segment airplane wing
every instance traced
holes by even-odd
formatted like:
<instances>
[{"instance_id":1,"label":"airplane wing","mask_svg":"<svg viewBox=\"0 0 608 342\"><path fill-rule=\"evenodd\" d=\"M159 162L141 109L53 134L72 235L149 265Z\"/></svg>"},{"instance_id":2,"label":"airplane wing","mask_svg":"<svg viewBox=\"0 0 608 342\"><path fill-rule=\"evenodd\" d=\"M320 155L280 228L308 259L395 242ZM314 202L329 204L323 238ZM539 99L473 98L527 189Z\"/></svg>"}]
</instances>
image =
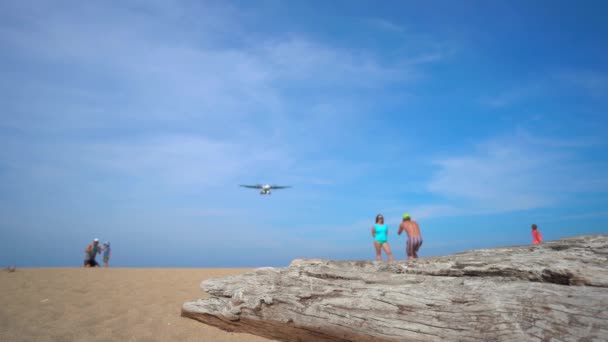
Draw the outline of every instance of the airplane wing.
<instances>
[{"instance_id":1,"label":"airplane wing","mask_svg":"<svg viewBox=\"0 0 608 342\"><path fill-rule=\"evenodd\" d=\"M282 189L291 188L291 186L279 186L273 185L269 187L271 188L269 189Z\"/></svg>"},{"instance_id":2,"label":"airplane wing","mask_svg":"<svg viewBox=\"0 0 608 342\"><path fill-rule=\"evenodd\" d=\"M242 187L256 189L261 189L264 187L261 185L239 185Z\"/></svg>"}]
</instances>

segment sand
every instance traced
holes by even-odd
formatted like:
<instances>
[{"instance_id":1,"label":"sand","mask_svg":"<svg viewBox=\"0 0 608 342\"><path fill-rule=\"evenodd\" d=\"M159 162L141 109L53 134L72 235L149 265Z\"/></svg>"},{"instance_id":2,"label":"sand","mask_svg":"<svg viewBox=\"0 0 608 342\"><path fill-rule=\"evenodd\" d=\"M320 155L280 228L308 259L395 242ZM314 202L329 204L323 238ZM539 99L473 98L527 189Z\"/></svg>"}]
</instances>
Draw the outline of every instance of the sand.
<instances>
[{"instance_id":1,"label":"sand","mask_svg":"<svg viewBox=\"0 0 608 342\"><path fill-rule=\"evenodd\" d=\"M200 283L203 279L237 274L247 271L246 269L206 269L84 268L18 268L16 272L10 273L5 270L0 270L0 341L221 341L270 341L250 334L229 333L191 319L180 317L181 304L207 295L200 289Z\"/></svg>"}]
</instances>

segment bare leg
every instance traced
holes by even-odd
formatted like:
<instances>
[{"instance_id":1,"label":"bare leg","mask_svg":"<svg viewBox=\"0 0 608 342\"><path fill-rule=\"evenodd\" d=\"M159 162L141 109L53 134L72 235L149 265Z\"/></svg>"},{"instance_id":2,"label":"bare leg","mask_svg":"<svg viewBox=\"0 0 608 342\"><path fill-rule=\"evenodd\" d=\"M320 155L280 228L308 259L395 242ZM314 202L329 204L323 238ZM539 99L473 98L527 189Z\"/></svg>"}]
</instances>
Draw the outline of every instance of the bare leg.
<instances>
[{"instance_id":1,"label":"bare leg","mask_svg":"<svg viewBox=\"0 0 608 342\"><path fill-rule=\"evenodd\" d=\"M376 260L378 261L382 261L381 250L381 246L379 242L374 240L374 245L376 252Z\"/></svg>"},{"instance_id":2,"label":"bare leg","mask_svg":"<svg viewBox=\"0 0 608 342\"><path fill-rule=\"evenodd\" d=\"M408 260L413 258L413 255L411 243L411 240L408 236L408 240L406 242L406 252L407 258Z\"/></svg>"},{"instance_id":3,"label":"bare leg","mask_svg":"<svg viewBox=\"0 0 608 342\"><path fill-rule=\"evenodd\" d=\"M418 258L418 254L417 253L422 245L423 241L422 240L418 240L420 241L418 242L414 251L414 258Z\"/></svg>"},{"instance_id":4,"label":"bare leg","mask_svg":"<svg viewBox=\"0 0 608 342\"><path fill-rule=\"evenodd\" d=\"M382 246L384 250L388 257L389 262L395 261L389 244L387 242L382 245Z\"/></svg>"}]
</instances>

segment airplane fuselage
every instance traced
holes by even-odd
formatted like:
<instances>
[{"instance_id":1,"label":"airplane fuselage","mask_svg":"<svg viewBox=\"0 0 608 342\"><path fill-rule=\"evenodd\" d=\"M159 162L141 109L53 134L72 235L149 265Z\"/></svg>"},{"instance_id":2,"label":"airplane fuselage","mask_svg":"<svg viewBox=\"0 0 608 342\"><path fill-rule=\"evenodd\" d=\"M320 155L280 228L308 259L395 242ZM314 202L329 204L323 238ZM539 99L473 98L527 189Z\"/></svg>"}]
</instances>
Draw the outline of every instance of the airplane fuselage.
<instances>
[{"instance_id":1,"label":"airplane fuselage","mask_svg":"<svg viewBox=\"0 0 608 342\"><path fill-rule=\"evenodd\" d=\"M263 184L247 185L241 184L240 186L242 187L256 189L260 190L260 194L263 195L269 195L271 194L271 190L282 189L291 188L291 186L277 185Z\"/></svg>"},{"instance_id":2,"label":"airplane fuselage","mask_svg":"<svg viewBox=\"0 0 608 342\"><path fill-rule=\"evenodd\" d=\"M270 185L263 185L261 190L260 193L262 195L269 195L271 194Z\"/></svg>"}]
</instances>

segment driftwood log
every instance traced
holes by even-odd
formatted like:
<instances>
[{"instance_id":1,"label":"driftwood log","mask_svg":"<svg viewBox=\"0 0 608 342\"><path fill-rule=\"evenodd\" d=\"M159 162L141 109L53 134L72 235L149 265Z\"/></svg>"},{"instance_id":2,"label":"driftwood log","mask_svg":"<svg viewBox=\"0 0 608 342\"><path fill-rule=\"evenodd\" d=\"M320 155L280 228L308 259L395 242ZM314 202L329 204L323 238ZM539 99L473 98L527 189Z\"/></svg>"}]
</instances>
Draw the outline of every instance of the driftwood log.
<instances>
[{"instance_id":1,"label":"driftwood log","mask_svg":"<svg viewBox=\"0 0 608 342\"><path fill-rule=\"evenodd\" d=\"M390 263L367 261L335 261L316 259L296 259L286 268L261 268L241 275L204 281L201 286L211 297L185 303L182 308L182 315L232 332L245 332L281 341L608 341L608 235L589 235L549 242L536 246L521 246L475 250L448 256L427 258Z\"/></svg>"}]
</instances>

